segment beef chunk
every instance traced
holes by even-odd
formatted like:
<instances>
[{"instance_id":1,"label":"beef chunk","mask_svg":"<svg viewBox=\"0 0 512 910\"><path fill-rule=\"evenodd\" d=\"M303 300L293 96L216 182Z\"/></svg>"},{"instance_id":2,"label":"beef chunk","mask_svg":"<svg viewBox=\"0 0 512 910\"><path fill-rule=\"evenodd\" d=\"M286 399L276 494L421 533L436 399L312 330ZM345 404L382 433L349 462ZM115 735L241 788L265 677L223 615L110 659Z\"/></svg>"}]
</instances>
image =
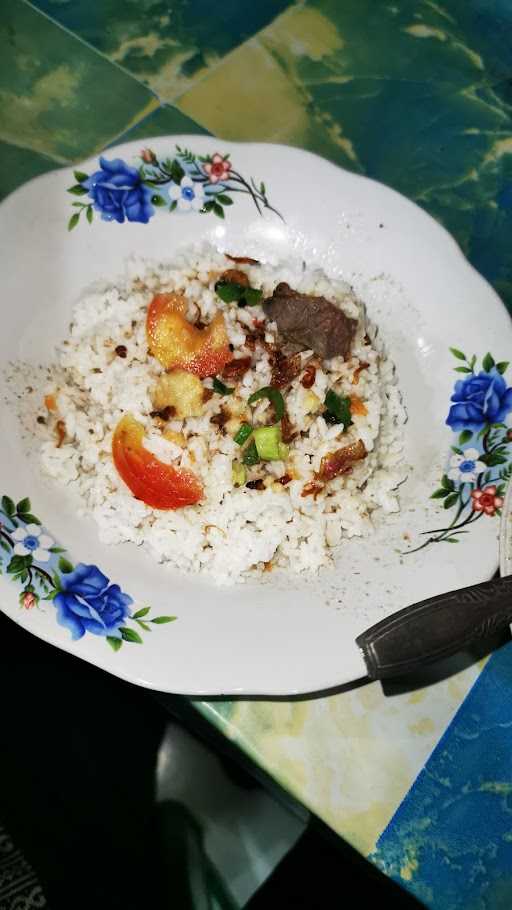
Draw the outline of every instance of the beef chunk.
<instances>
[{"instance_id":1,"label":"beef chunk","mask_svg":"<svg viewBox=\"0 0 512 910\"><path fill-rule=\"evenodd\" d=\"M348 358L358 322L349 318L336 306L324 297L303 294L293 290L287 283L281 282L275 289L272 296L264 301L263 308L268 317L277 323L278 332L287 340L304 349L313 349L320 357L329 358L339 355Z\"/></svg>"}]
</instances>

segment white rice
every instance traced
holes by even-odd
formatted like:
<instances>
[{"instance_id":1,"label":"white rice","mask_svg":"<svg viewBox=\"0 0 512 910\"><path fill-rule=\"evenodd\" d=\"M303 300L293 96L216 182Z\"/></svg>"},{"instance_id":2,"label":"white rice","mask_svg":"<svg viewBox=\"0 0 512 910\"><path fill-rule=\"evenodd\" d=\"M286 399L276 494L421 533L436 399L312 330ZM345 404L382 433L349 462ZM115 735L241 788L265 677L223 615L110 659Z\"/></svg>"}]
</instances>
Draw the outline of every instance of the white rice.
<instances>
[{"instance_id":1,"label":"white rice","mask_svg":"<svg viewBox=\"0 0 512 910\"><path fill-rule=\"evenodd\" d=\"M265 399L252 409L245 404L251 393L270 383L271 371L267 350L257 346L251 367L229 398L213 394L200 417L169 421L165 428L185 434L185 447L166 440L152 412L151 390L164 369L148 352L145 325L147 307L156 291L180 290L190 302L188 317L208 323L219 309L223 312L230 341L238 357L252 352L244 346L247 329L266 317L261 306L243 308L221 302L213 287L220 272L235 265L208 245L183 251L172 263L128 262L126 277L87 294L76 306L68 338L59 346L46 392L56 394L57 412L48 421L48 437L41 447L44 472L80 493L84 513L95 517L101 540L109 545L129 541L145 547L159 562L181 572L207 573L219 584L243 580L273 566L297 572L314 572L331 562L333 550L347 538L368 535L372 530L372 515L399 511L396 487L403 481L402 428L405 418L392 364L380 348L363 306L346 283L329 280L323 272L303 270L301 265L243 266L253 287L261 287L267 297L281 280L302 292L327 296L359 324L349 361L337 356L321 364L311 390L322 403L316 413L305 414L305 403L311 399L298 378L283 392L290 421L303 433L292 442L287 462L269 462L251 468L247 479L264 478L265 490L232 486L232 461L241 457L230 423L224 435L210 420L224 405L251 414L254 422L269 423L271 404ZM133 496L114 467L111 449L113 429L125 413L130 413L146 428L145 447L163 462L192 470L204 485L204 496L199 504L172 511L154 510ZM353 472L330 480L316 497L302 495L305 485L314 481L324 455L362 439L369 456L353 465ZM343 395L358 395L367 409L366 416L353 416L353 424L346 432L342 424L328 425L320 414L328 387ZM56 446L55 420L64 420L66 435L63 445ZM276 341L276 324L266 321L266 341ZM127 348L124 360L114 353L120 343ZM285 486L277 481L286 472L294 478ZM368 364L359 373L357 384L352 382L359 364ZM314 355L311 351L300 354L304 364ZM212 388L212 379L204 379L203 386Z\"/></svg>"}]
</instances>

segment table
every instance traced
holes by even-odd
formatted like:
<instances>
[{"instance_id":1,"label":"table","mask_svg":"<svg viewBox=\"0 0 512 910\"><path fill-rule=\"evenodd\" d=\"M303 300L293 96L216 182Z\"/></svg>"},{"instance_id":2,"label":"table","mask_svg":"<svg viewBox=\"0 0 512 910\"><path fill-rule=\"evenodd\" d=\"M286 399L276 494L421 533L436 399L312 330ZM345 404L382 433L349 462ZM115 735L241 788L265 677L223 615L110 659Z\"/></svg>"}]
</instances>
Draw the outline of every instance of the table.
<instances>
[{"instance_id":1,"label":"table","mask_svg":"<svg viewBox=\"0 0 512 910\"><path fill-rule=\"evenodd\" d=\"M505 0L361 0L261 1L251 4L227 0L219 6L196 0L91 3L86 0L3 0L0 27L0 197L35 175L94 154L114 142L179 132L210 132L225 139L285 142L312 150L349 169L384 181L424 207L451 231L472 263L512 307L512 5ZM435 910L509 908L512 898L512 650L506 645L484 665L459 661L459 672L423 688L401 691L372 684L309 700L198 702L196 708L286 789L380 867Z\"/></svg>"}]
</instances>

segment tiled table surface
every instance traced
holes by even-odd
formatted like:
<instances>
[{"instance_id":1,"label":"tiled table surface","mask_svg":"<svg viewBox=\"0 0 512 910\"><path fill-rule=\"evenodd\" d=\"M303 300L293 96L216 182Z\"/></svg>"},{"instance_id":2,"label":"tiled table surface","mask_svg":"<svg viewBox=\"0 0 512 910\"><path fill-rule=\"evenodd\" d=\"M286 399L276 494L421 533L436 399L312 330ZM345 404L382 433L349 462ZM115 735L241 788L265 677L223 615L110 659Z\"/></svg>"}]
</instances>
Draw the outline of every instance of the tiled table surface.
<instances>
[{"instance_id":1,"label":"tiled table surface","mask_svg":"<svg viewBox=\"0 0 512 910\"><path fill-rule=\"evenodd\" d=\"M424 207L452 232L468 257L512 307L512 4L507 0L314 0L307 2L226 0L216 6L201 0L38 0L32 6L22 0L3 0L0 9L0 195L4 196L26 180L62 164L78 161L117 141L165 134L210 132L225 139L285 142L312 150L349 169L384 181ZM493 910L512 906L512 765L511 650L507 646L482 669L474 666L428 688L386 696L377 684L313 700L204 702L197 707L276 779L354 845L436 910Z\"/></svg>"}]
</instances>

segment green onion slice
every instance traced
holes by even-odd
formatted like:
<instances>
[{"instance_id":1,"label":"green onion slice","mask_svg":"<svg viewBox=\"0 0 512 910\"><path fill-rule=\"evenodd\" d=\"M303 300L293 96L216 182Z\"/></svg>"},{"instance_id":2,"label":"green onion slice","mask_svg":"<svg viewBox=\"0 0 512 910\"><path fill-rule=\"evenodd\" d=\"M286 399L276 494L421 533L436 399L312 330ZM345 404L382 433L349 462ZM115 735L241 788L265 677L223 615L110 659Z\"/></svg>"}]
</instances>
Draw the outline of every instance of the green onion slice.
<instances>
[{"instance_id":1,"label":"green onion slice","mask_svg":"<svg viewBox=\"0 0 512 910\"><path fill-rule=\"evenodd\" d=\"M250 424L246 423L242 423L234 438L235 443L241 446L246 442L253 432L253 428Z\"/></svg>"},{"instance_id":2,"label":"green onion slice","mask_svg":"<svg viewBox=\"0 0 512 910\"><path fill-rule=\"evenodd\" d=\"M323 413L324 419L329 423L335 424L342 423L345 428L349 427L352 423L350 407L350 399L341 397L332 390L328 390L325 397L324 402L326 410Z\"/></svg>"},{"instance_id":3,"label":"green onion slice","mask_svg":"<svg viewBox=\"0 0 512 910\"><path fill-rule=\"evenodd\" d=\"M234 387L228 387L221 381L216 376L213 380L213 390L219 394L224 396L231 395L234 391Z\"/></svg>"},{"instance_id":4,"label":"green onion slice","mask_svg":"<svg viewBox=\"0 0 512 910\"><path fill-rule=\"evenodd\" d=\"M248 466L252 466L259 463L260 459L256 445L253 439L245 450L243 454L242 459L243 464Z\"/></svg>"},{"instance_id":5,"label":"green onion slice","mask_svg":"<svg viewBox=\"0 0 512 910\"><path fill-rule=\"evenodd\" d=\"M236 302L241 307L258 305L264 292L260 289L249 287L233 282L225 281L221 279L215 283L215 290L218 296L226 303L231 303Z\"/></svg>"}]
</instances>

